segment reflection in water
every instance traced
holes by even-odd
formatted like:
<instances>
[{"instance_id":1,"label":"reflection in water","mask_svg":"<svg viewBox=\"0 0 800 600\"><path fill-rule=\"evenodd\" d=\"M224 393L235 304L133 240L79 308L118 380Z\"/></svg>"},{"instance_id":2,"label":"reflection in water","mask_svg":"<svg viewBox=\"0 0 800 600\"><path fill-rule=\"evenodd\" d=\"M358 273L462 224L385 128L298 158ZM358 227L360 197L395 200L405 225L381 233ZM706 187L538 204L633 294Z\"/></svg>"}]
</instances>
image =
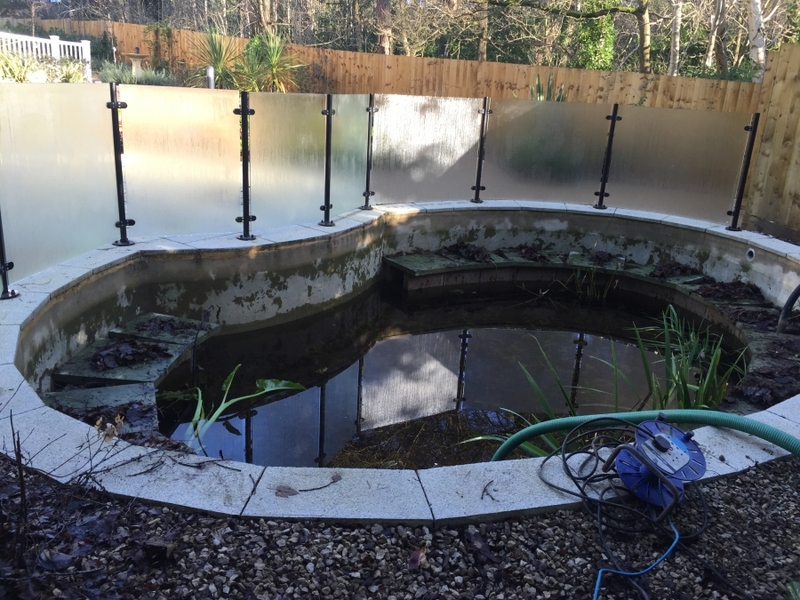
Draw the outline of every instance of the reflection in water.
<instances>
[{"instance_id":1,"label":"reflection in water","mask_svg":"<svg viewBox=\"0 0 800 600\"><path fill-rule=\"evenodd\" d=\"M582 415L614 410L614 381L611 365L614 361L630 380L630 386L620 383L620 410L629 409L646 396L647 388L638 347L586 333L481 327L393 337L376 342L365 355L324 382L292 396L257 407L244 416L235 416L212 426L203 442L209 455L266 465L301 466L327 465L353 436L370 430L452 411L494 411L504 407L520 413L545 413L521 366L534 377L555 413L567 413L566 393ZM177 432L183 432L186 425L178 425Z\"/></svg>"}]
</instances>

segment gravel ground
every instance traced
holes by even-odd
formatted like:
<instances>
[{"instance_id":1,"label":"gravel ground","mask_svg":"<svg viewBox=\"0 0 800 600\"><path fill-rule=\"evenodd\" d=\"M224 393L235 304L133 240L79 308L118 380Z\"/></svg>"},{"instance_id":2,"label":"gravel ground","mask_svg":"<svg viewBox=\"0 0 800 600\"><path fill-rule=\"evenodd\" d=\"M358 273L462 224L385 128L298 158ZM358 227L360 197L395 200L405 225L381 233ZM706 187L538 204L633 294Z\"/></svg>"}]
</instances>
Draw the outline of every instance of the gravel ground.
<instances>
[{"instance_id":1,"label":"gravel ground","mask_svg":"<svg viewBox=\"0 0 800 600\"><path fill-rule=\"evenodd\" d=\"M23 495L14 463L3 457L0 470L0 598L97 598L108 599L243 598L274 599L302 598L489 599L591 598L599 568L611 566L602 551L594 521L585 511L571 511L471 525L429 528L379 525L351 526L330 523L224 518L112 498L80 488L58 485L35 473L25 471ZM789 457L758 466L740 474L701 485L709 510L708 529L689 549L677 550L639 582L654 599L740 598L695 557L701 557L755 599L783 600L788 582L800 579L800 459ZM613 541L613 548L636 568L644 568L668 547L670 540L628 535ZM606 600L641 597L625 577L605 574L600 597ZM697 505L686 500L679 508L681 527L698 519Z\"/></svg>"}]
</instances>

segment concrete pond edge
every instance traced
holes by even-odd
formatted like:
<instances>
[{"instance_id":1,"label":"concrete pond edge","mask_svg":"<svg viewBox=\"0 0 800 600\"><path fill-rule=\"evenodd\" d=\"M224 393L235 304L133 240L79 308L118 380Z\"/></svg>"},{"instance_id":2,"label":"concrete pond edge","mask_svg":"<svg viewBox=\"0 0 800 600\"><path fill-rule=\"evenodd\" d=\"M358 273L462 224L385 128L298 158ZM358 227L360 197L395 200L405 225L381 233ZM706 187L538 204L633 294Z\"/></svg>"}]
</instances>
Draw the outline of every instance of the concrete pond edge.
<instances>
[{"instance_id":1,"label":"concrete pond edge","mask_svg":"<svg viewBox=\"0 0 800 600\"><path fill-rule=\"evenodd\" d=\"M78 482L118 496L223 515L368 523L382 522L430 525L488 520L578 506L577 499L547 486L538 476L541 459L513 460L419 470L402 470L263 467L132 445L119 439L104 442L95 429L46 406L35 389L45 380L47 369L30 367L34 353L43 365L53 364L55 354L78 351L82 337L80 331L49 353L25 351L59 328L60 302L68 299L75 282L98 277L124 264L146 256L229 252L248 257L248 247L234 233L137 238L131 247L106 246L14 283L21 296L0 302L0 451L13 458L14 440L19 438L24 464L62 482ZM459 239L486 213L513 230L515 218L532 218L536 231L562 231L572 219L590 219L586 245L605 250L612 239L631 231L647 237L648 227L692 247L702 235L717 244L709 262L719 278L738 276L759 286L767 298L779 306L799 282L800 247L749 231L729 232L723 225L639 211L610 209L600 214L589 206L517 201L489 201L479 206L463 200L380 206L370 211L355 211L338 217L335 228L301 225L257 232L256 246L273 253L314 239L333 249L345 235L358 235L360 248L368 237L380 253L402 249L404 243L425 249L441 242L441 233L424 235L432 220L455 219L445 227L450 239ZM747 434L707 427L696 429L696 438L708 460L707 479L731 474L787 454L784 450ZM800 395L750 417L800 438ZM486 242L488 233L467 234L468 241ZM556 482L567 483L562 473L547 472ZM366 276L375 276L376 268L371 257ZM636 254L644 242L637 242L628 252ZM279 493L286 488L298 492L290 495ZM706 249L692 256L707 257Z\"/></svg>"}]
</instances>

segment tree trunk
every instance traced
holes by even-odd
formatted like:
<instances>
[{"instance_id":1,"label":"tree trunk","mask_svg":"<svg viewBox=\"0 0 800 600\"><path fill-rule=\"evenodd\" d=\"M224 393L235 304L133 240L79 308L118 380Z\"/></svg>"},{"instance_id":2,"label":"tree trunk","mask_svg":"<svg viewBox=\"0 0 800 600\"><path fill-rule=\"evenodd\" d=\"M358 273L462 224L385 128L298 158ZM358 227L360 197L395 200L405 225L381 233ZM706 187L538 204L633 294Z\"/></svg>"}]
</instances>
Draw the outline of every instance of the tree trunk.
<instances>
[{"instance_id":1,"label":"tree trunk","mask_svg":"<svg viewBox=\"0 0 800 600\"><path fill-rule=\"evenodd\" d=\"M763 77L766 62L765 41L763 26L763 17L761 0L750 0L749 28L750 50L749 55L756 67L756 73L753 81L760 82Z\"/></svg>"},{"instance_id":2,"label":"tree trunk","mask_svg":"<svg viewBox=\"0 0 800 600\"><path fill-rule=\"evenodd\" d=\"M673 19L671 32L670 53L670 60L668 70L668 75L674 76L678 75L680 63L680 39L682 20L682 0L671 0L673 15Z\"/></svg>"},{"instance_id":3,"label":"tree trunk","mask_svg":"<svg viewBox=\"0 0 800 600\"><path fill-rule=\"evenodd\" d=\"M651 39L650 20L648 4L645 0L640 5L643 9L641 12L636 14L639 32L639 64L641 73L651 73Z\"/></svg>"},{"instance_id":4,"label":"tree trunk","mask_svg":"<svg viewBox=\"0 0 800 600\"><path fill-rule=\"evenodd\" d=\"M392 54L392 44L391 13L390 0L377 0L375 6L376 28L376 32L378 39L378 43L379 53L387 55Z\"/></svg>"},{"instance_id":5,"label":"tree trunk","mask_svg":"<svg viewBox=\"0 0 800 600\"><path fill-rule=\"evenodd\" d=\"M727 0L714 0L714 7L709 28L709 39L705 62L706 67L711 67L715 60L719 64L727 61L719 56L719 47L724 48L724 35L726 28Z\"/></svg>"},{"instance_id":6,"label":"tree trunk","mask_svg":"<svg viewBox=\"0 0 800 600\"><path fill-rule=\"evenodd\" d=\"M480 3L478 10L479 10L478 19L480 34L477 51L477 61L486 61L487 59L489 32L488 4Z\"/></svg>"}]
</instances>

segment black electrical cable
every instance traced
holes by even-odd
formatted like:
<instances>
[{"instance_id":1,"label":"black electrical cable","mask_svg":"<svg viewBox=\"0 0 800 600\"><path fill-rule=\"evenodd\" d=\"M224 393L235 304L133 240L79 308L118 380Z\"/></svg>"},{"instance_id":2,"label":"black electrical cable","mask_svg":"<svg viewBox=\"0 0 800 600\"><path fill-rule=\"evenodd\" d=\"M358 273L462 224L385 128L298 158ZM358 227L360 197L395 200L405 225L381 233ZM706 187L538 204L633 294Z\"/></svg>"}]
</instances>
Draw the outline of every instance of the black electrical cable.
<instances>
[{"instance_id":1,"label":"black electrical cable","mask_svg":"<svg viewBox=\"0 0 800 600\"><path fill-rule=\"evenodd\" d=\"M699 517L699 523L690 523L686 517L687 510L658 511L657 507L636 499L621 481L614 469L603 470L606 460L619 445L629 446L638 434L656 438L652 431L621 419L604 418L587 421L567 433L558 449L552 451L539 466L539 477L550 487L580 499L587 512L594 517L598 530L600 546L615 569L605 571L622 573L629 576L628 581L636 590L642 600L649 600L648 583L644 573L657 564L640 571L623 562L613 550L608 534L613 532L625 536L653 535L682 550L699 563L718 581L736 595L747 600L753 600L752 596L731 582L716 568L688 546L702 536L708 526L708 506L700 487L693 482L685 482L681 506L692 508ZM562 471L575 487L570 489L555 483L545 475L546 465L558 455L561 460ZM669 482L665 487L674 492L674 486ZM604 426L590 427L602 420ZM675 521L687 532L681 532ZM669 528L662 520L666 518ZM666 557L669 550L658 561Z\"/></svg>"}]
</instances>

